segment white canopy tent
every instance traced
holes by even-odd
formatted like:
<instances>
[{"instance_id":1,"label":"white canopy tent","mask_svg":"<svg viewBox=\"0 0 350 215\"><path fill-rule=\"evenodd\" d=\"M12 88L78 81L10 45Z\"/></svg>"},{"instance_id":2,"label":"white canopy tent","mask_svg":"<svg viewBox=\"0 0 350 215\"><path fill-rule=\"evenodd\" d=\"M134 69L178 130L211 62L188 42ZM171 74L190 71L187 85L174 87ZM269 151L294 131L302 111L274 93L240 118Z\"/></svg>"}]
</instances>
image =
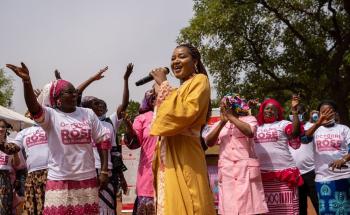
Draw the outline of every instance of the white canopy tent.
<instances>
[{"instance_id":1,"label":"white canopy tent","mask_svg":"<svg viewBox=\"0 0 350 215\"><path fill-rule=\"evenodd\" d=\"M4 119L13 126L13 130L18 131L24 128L31 126L35 123L34 121L12 110L6 108L0 105L0 118L2 118Z\"/></svg>"}]
</instances>

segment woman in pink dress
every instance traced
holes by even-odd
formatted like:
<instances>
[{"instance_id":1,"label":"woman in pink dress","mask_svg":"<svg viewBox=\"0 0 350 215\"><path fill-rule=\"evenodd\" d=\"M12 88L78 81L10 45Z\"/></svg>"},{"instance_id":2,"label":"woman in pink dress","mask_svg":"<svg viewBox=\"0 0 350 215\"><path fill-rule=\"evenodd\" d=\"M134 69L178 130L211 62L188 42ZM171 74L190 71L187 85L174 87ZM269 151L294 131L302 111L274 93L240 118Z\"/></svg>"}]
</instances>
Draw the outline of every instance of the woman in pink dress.
<instances>
[{"instance_id":1,"label":"woman in pink dress","mask_svg":"<svg viewBox=\"0 0 350 215\"><path fill-rule=\"evenodd\" d=\"M242 214L260 214L268 212L261 179L260 168L259 162L255 154L253 137L256 130L257 122L255 117L249 115L249 107L238 96L233 97L223 97L221 104L221 119L209 132L205 138L206 142L210 147L216 144L220 144L219 167L218 173L219 181L219 214L227 215Z\"/></svg>"},{"instance_id":2,"label":"woman in pink dress","mask_svg":"<svg viewBox=\"0 0 350 215\"><path fill-rule=\"evenodd\" d=\"M126 119L127 128L128 132L126 136L126 146L131 149L141 148L139 166L138 168L136 188L137 198L135 202L133 214L140 215L151 215L155 214L154 199L153 177L152 168L152 161L157 139L158 138L154 136L150 136L149 132L150 130L151 124L153 117L153 112L156 95L154 87L153 89L146 92L139 111L140 114L136 117L132 125L130 121Z\"/></svg>"}]
</instances>

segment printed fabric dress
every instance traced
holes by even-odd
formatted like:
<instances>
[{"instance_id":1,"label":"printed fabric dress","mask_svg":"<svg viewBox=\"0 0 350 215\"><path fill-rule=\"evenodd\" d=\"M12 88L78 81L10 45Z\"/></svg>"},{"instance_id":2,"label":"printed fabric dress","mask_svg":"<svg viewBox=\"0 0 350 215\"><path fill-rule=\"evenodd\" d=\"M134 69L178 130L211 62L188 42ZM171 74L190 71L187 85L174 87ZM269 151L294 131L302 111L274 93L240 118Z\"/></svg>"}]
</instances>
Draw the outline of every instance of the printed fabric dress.
<instances>
[{"instance_id":1,"label":"printed fabric dress","mask_svg":"<svg viewBox=\"0 0 350 215\"><path fill-rule=\"evenodd\" d=\"M156 210L157 214L174 215L211 215L215 214L213 196L209 186L208 176L204 152L200 143L200 129L206 123L206 119L210 96L210 90L208 78L202 74L198 74L186 81L177 89L172 89L167 82L163 82L158 93L156 115L152 125L150 134L156 136L160 136L160 140L157 143L153 165L155 189L156 193Z\"/></svg>"}]
</instances>

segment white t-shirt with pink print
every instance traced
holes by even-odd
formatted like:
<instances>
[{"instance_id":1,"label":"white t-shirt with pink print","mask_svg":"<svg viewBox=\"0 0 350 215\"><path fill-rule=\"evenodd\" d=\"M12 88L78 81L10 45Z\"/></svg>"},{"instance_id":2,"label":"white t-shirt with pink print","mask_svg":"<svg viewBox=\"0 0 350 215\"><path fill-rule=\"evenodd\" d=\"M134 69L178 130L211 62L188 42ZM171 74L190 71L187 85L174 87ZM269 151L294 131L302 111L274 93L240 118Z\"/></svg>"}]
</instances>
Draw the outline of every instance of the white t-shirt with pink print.
<instances>
[{"instance_id":1,"label":"white t-shirt with pink print","mask_svg":"<svg viewBox=\"0 0 350 215\"><path fill-rule=\"evenodd\" d=\"M108 133L94 112L90 109L77 107L75 111L71 113L67 113L56 110L49 107L44 107L44 121L39 123L45 131L48 138L49 153L48 166L48 179L53 180L84 180L96 177L95 161L93 152L92 141L99 142L108 138Z\"/></svg>"},{"instance_id":2,"label":"white t-shirt with pink print","mask_svg":"<svg viewBox=\"0 0 350 215\"><path fill-rule=\"evenodd\" d=\"M291 123L290 121L282 120L271 123L266 123L258 127L254 138L255 144L255 151L260 163L261 170L273 171L277 171L296 167L296 164L289 150L289 145L288 138L285 132L286 127Z\"/></svg>"},{"instance_id":3,"label":"white t-shirt with pink print","mask_svg":"<svg viewBox=\"0 0 350 215\"><path fill-rule=\"evenodd\" d=\"M0 170L11 170L13 169L12 164L13 155L8 155L1 151L0 152ZM6 142L13 142L13 139L11 138L7 138Z\"/></svg>"},{"instance_id":4,"label":"white t-shirt with pink print","mask_svg":"<svg viewBox=\"0 0 350 215\"><path fill-rule=\"evenodd\" d=\"M25 151L26 155L26 160L27 168L29 173L38 170L47 169L48 161L48 153L49 153L47 137L45 131L39 126L34 126L27 128L18 133L13 141L14 144L18 145L21 149Z\"/></svg>"},{"instance_id":5,"label":"white t-shirt with pink print","mask_svg":"<svg viewBox=\"0 0 350 215\"><path fill-rule=\"evenodd\" d=\"M318 182L330 181L342 179L346 178L350 178L350 166L349 162L345 165L348 165L348 168L336 169L333 171L329 168L329 164L335 160L340 159L348 153L350 144L350 129L346 125L336 124L331 127L326 127L322 126L317 129L314 134L313 139L315 154L315 168L316 176L315 181Z\"/></svg>"}]
</instances>

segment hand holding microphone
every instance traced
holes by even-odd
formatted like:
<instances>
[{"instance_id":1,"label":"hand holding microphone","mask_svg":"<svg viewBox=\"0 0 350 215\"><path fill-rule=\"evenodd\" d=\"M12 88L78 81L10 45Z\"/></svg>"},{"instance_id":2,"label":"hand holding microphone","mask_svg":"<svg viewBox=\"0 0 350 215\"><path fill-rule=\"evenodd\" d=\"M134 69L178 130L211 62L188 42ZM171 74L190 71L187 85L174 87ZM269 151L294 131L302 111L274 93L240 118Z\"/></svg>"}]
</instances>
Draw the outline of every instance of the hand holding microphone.
<instances>
[{"instance_id":1,"label":"hand holding microphone","mask_svg":"<svg viewBox=\"0 0 350 215\"><path fill-rule=\"evenodd\" d=\"M158 85L160 85L163 81L167 80L166 75L170 72L168 68L166 67L158 67L160 68L153 69L149 74L149 75L141 79L135 83L137 87L138 86L139 86L149 82L153 80L155 80Z\"/></svg>"}]
</instances>

